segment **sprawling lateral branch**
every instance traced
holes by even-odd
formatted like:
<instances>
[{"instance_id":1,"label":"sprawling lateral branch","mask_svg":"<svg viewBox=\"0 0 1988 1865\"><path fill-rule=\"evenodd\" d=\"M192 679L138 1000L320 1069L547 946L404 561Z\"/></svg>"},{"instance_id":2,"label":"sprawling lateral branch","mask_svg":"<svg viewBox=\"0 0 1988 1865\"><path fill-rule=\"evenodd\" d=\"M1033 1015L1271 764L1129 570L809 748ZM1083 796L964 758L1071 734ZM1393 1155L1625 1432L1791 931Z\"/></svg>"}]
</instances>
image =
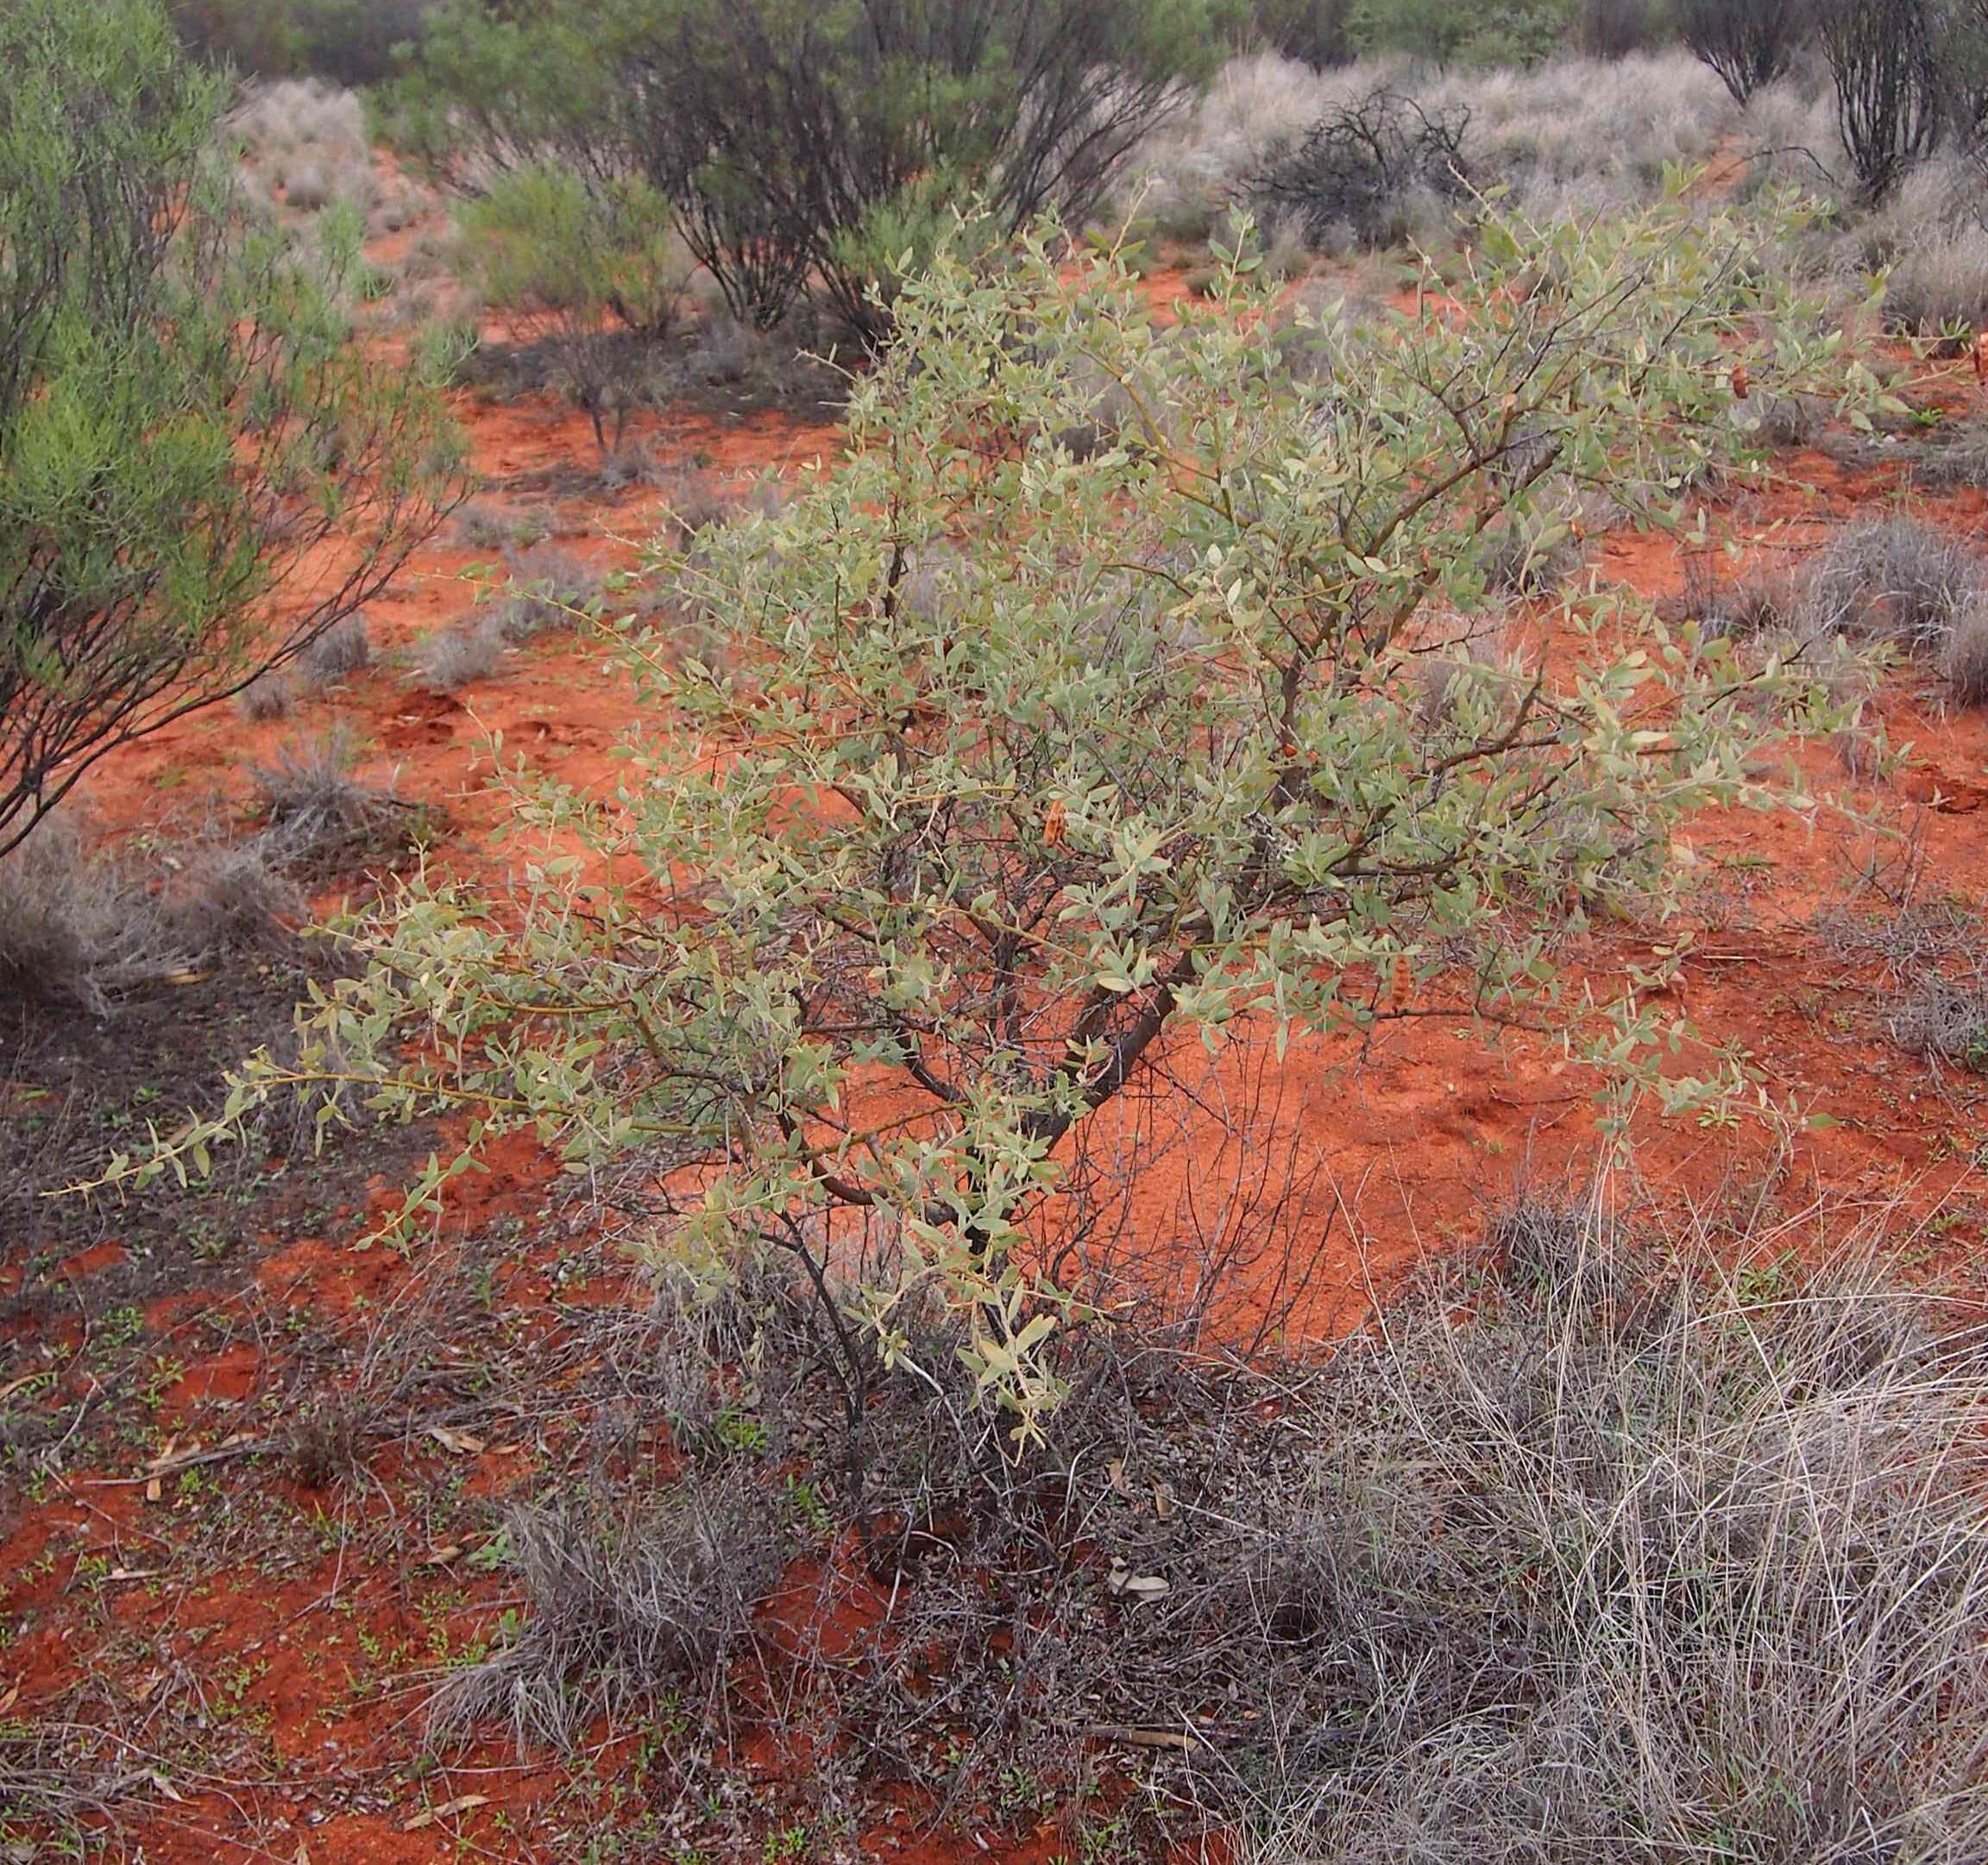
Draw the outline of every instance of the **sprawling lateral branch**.
<instances>
[{"instance_id":1,"label":"sprawling lateral branch","mask_svg":"<svg viewBox=\"0 0 1988 1865\"><path fill-rule=\"evenodd\" d=\"M1465 286L1373 322L1289 320L1237 263L1214 302L1163 330L1115 261L1067 272L1035 241L992 277L945 262L903 300L903 340L855 396L848 456L802 487L790 509L657 567L720 644L702 660L681 659L665 627L629 639L670 733L637 745L613 807L544 789L524 799L540 822L588 851L538 868L516 916L419 884L358 938L368 970L305 1013L309 1076L334 1056L380 1109L462 1100L503 1127L528 1123L578 1162L653 1145L679 1204L676 1239L712 1256L780 1241L834 1276L838 1206L890 1224L896 1254L855 1291L891 1352L905 1279L938 1273L974 1316L985 1378L1028 1413L1054 1391L1040 1350L1051 1325L1028 1244L1054 1221L1059 1143L1186 1032L1333 1030L1411 1014L1519 1017L1555 989L1546 926L1627 891L1659 913L1672 885L1671 826L1706 805L1770 801L1747 760L1775 706L1793 724L1810 699L1793 669L1744 673L1725 648L1608 598L1570 602L1503 652L1487 645L1488 564L1517 537L1547 553L1595 492L1634 517L1672 514L1702 474L1745 450L1730 374L1833 391L1846 407L1871 392L1802 305L1773 303L1744 227L1675 206L1613 228L1488 226ZM292 1076L261 1059L243 1077L234 1112ZM1631 1004L1611 1038L1620 1055L1658 1033Z\"/></svg>"}]
</instances>

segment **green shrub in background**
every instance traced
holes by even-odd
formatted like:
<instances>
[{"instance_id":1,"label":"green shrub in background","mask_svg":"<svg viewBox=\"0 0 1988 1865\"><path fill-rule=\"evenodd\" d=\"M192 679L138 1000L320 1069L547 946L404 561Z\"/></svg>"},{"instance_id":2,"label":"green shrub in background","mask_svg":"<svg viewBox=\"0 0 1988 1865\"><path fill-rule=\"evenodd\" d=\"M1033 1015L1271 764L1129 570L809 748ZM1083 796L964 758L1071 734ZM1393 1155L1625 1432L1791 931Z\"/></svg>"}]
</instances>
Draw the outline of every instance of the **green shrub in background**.
<instances>
[{"instance_id":1,"label":"green shrub in background","mask_svg":"<svg viewBox=\"0 0 1988 1865\"><path fill-rule=\"evenodd\" d=\"M573 169L533 164L502 174L487 194L465 204L460 215L469 270L488 301L511 312L518 333L542 347L553 380L588 416L603 452L619 446L629 415L655 400L658 381L647 346L669 335L679 321L695 264L676 231L670 204L639 176L589 178Z\"/></svg>"},{"instance_id":2,"label":"green shrub in background","mask_svg":"<svg viewBox=\"0 0 1988 1865\"><path fill-rule=\"evenodd\" d=\"M1361 55L1375 57L1402 55L1447 67L1526 66L1540 62L1566 47L1577 12L1575 0L1354 0L1349 23L1350 40Z\"/></svg>"},{"instance_id":3,"label":"green shrub in background","mask_svg":"<svg viewBox=\"0 0 1988 1865\"><path fill-rule=\"evenodd\" d=\"M532 316L563 321L612 319L637 336L658 339L670 334L680 318L695 262L675 232L670 204L639 177L590 180L574 170L532 165L502 175L487 193L465 204L458 215L467 270L490 304Z\"/></svg>"},{"instance_id":4,"label":"green shrub in background","mask_svg":"<svg viewBox=\"0 0 1988 1865\"><path fill-rule=\"evenodd\" d=\"M284 663L381 587L455 496L453 439L439 408L418 389L384 380L349 351L343 306L361 273L356 216L329 216L306 252L249 217L217 140L226 86L188 65L158 0L13 0L0 22L0 854L18 844L104 753ZM277 623L267 599L306 559L316 566Z\"/></svg>"},{"instance_id":5,"label":"green shrub in background","mask_svg":"<svg viewBox=\"0 0 1988 1865\"><path fill-rule=\"evenodd\" d=\"M1362 52L1401 53L1441 63L1479 65L1531 62L1563 50L1612 59L1651 47L1674 31L1670 0L1569 0L1563 5L1444 4L1443 0L1384 0L1381 5L1362 4L1361 0L1256 0L1250 15L1253 40L1320 68L1346 64ZM1700 0L1704 9L1755 3L1755 0Z\"/></svg>"},{"instance_id":6,"label":"green shrub in background","mask_svg":"<svg viewBox=\"0 0 1988 1865\"><path fill-rule=\"evenodd\" d=\"M169 0L168 10L183 42L196 57L256 76L283 77L314 74L348 86L374 84L392 75L395 46L418 39L434 0Z\"/></svg>"},{"instance_id":7,"label":"green shrub in background","mask_svg":"<svg viewBox=\"0 0 1988 1865\"><path fill-rule=\"evenodd\" d=\"M739 318L770 328L817 277L833 308L866 336L882 336L890 321L871 294L898 270L892 237L928 247L938 190L983 198L1004 228L1022 227L1046 210L1085 219L1129 149L1221 59L1227 0L548 0L527 11L497 11L480 0L455 0L438 12L390 103L389 120L409 147L471 174L550 161L590 178L638 175L677 207L682 233Z\"/></svg>"},{"instance_id":8,"label":"green shrub in background","mask_svg":"<svg viewBox=\"0 0 1988 1865\"><path fill-rule=\"evenodd\" d=\"M681 625L631 626L625 653L667 736L635 742L612 807L519 774L513 809L561 852L529 866L517 914L494 919L479 894L421 878L354 937L359 971L303 1012L295 1061L259 1056L236 1081L223 1115L110 1172L116 1182L196 1165L263 1097L315 1079L339 1093L323 1118L408 1117L440 1104L475 1115L465 1152L415 1188L417 1210L492 1132L528 1128L581 1171L620 1159L657 1198L657 1242L720 1281L761 1250L803 1259L850 1355L859 1322L888 1359L909 1354L904 1316L935 1292L967 1321L981 1388L1031 1421L1057 1396L1049 1341L1078 1289L1054 1286L1042 1268L1081 1234L1089 1204L1060 1203L1063 1165L1114 1097L1190 1044L1367 1027L1392 1015L1513 1016L1557 993L1557 931L1606 906L1659 919L1685 882L1670 833L1708 805L1774 801L1758 765L1766 719L1828 730L1835 719L1794 662L1748 669L1726 639L1669 629L1626 595L1570 608L1552 654L1475 647L1500 537L1518 524L1550 550L1568 500L1598 488L1645 517L1677 513L1708 467L1745 452L1729 375L1868 402L1876 392L1760 254L1792 230L1671 208L1538 233L1491 216L1476 243L1475 291L1452 317L1392 312L1279 331L1277 289L1238 262L1168 331L1115 258L1067 267L1046 235L978 270L947 252L898 298L898 341L852 396L847 454L774 513L706 536L657 566L661 587L704 620L709 650L685 661ZM1624 981L1600 1011L1564 1005L1570 1042L1620 1070L1675 1034ZM1717 1085L1677 1073L1651 1082L1676 1107Z\"/></svg>"}]
</instances>

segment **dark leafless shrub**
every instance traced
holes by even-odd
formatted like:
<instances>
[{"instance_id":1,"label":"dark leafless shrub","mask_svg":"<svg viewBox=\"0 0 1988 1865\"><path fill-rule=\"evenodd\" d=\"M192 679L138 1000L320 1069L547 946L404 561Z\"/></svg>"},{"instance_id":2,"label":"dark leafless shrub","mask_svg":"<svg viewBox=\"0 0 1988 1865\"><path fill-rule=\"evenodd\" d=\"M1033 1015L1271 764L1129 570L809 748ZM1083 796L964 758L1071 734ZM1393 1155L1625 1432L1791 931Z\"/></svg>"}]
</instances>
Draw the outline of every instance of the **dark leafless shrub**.
<instances>
[{"instance_id":1,"label":"dark leafless shrub","mask_svg":"<svg viewBox=\"0 0 1988 1865\"><path fill-rule=\"evenodd\" d=\"M374 657L367 621L363 614L355 614L346 618L316 637L297 659L296 667L299 675L310 686L334 685L371 665Z\"/></svg>"},{"instance_id":2,"label":"dark leafless shrub","mask_svg":"<svg viewBox=\"0 0 1988 1865\"><path fill-rule=\"evenodd\" d=\"M1652 47L1660 40L1666 22L1654 0L1582 0L1576 22L1580 47L1589 56L1607 60L1620 59Z\"/></svg>"},{"instance_id":3,"label":"dark leafless shrub","mask_svg":"<svg viewBox=\"0 0 1988 1865\"><path fill-rule=\"evenodd\" d=\"M292 1428L286 1453L291 1474L302 1486L315 1490L329 1489L363 1466L368 1432L367 1409L362 1402L344 1395L334 1394L312 1407Z\"/></svg>"},{"instance_id":4,"label":"dark leafless shrub","mask_svg":"<svg viewBox=\"0 0 1988 1865\"><path fill-rule=\"evenodd\" d=\"M628 422L637 412L656 407L667 392L668 380L658 365L651 343L639 333L617 329L573 329L544 337L540 345L549 381L556 392L585 412L604 460L623 446Z\"/></svg>"},{"instance_id":5,"label":"dark leafless shrub","mask_svg":"<svg viewBox=\"0 0 1988 1865\"><path fill-rule=\"evenodd\" d=\"M1829 64L1836 96L1840 137L1866 202L1881 203L1892 193L1908 172L1938 146L1945 126L1947 83L1942 67L1937 0L1815 0L1820 41Z\"/></svg>"},{"instance_id":6,"label":"dark leafless shrub","mask_svg":"<svg viewBox=\"0 0 1988 1865\"><path fill-rule=\"evenodd\" d=\"M1389 245L1405 235L1414 198L1419 194L1456 202L1468 198L1469 177L1462 149L1469 119L1467 110L1427 111L1413 98L1383 88L1330 112L1313 125L1296 146L1275 152L1242 184L1241 192L1274 233L1287 225L1296 226L1314 247L1331 248L1349 233L1367 246Z\"/></svg>"},{"instance_id":7,"label":"dark leafless shrub","mask_svg":"<svg viewBox=\"0 0 1988 1865\"><path fill-rule=\"evenodd\" d=\"M1891 641L1916 652L1939 654L1963 606L1972 602L1984 584L1980 561L1958 540L1934 527L1906 516L1878 516L1855 521L1838 533L1814 563L1803 619L1805 633L1839 633L1852 639Z\"/></svg>"},{"instance_id":8,"label":"dark leafless shrub","mask_svg":"<svg viewBox=\"0 0 1988 1865\"><path fill-rule=\"evenodd\" d=\"M771 1592L783 1561L783 1536L767 1498L743 1477L699 1473L645 1509L616 1513L599 1505L514 1509L505 1523L510 1558L528 1603L523 1630L510 1646L444 1680L431 1705L433 1726L446 1736L499 1720L509 1722L519 1743L569 1744L595 1717L695 1681L711 1683L727 1656L750 1631L754 1610Z\"/></svg>"},{"instance_id":9,"label":"dark leafless shrub","mask_svg":"<svg viewBox=\"0 0 1988 1865\"><path fill-rule=\"evenodd\" d=\"M1829 950L1844 958L1878 963L1891 978L1904 980L1941 964L1979 945L1979 917L1949 899L1905 906L1896 911L1875 915L1834 911L1818 916L1816 929Z\"/></svg>"},{"instance_id":10,"label":"dark leafless shrub","mask_svg":"<svg viewBox=\"0 0 1988 1865\"><path fill-rule=\"evenodd\" d=\"M1737 103L1745 105L1756 92L1787 73L1809 27L1810 0L1674 0L1677 29L1688 47L1718 74Z\"/></svg>"}]
</instances>

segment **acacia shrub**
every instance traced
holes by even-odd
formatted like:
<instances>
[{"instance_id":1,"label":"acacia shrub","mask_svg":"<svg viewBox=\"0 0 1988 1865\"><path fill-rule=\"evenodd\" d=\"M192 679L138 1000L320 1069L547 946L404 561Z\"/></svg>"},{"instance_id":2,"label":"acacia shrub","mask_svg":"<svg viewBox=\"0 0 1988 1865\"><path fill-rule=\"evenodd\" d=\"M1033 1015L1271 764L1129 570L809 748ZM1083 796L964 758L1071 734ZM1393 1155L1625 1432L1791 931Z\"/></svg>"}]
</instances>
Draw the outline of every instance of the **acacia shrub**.
<instances>
[{"instance_id":1,"label":"acacia shrub","mask_svg":"<svg viewBox=\"0 0 1988 1865\"><path fill-rule=\"evenodd\" d=\"M1565 47L1575 18L1574 0L1475 0L1465 6L1450 0L1355 0L1349 25L1352 40L1361 54L1368 57L1407 56L1445 67L1493 68L1537 65Z\"/></svg>"},{"instance_id":2,"label":"acacia shrub","mask_svg":"<svg viewBox=\"0 0 1988 1865\"><path fill-rule=\"evenodd\" d=\"M1811 25L1812 0L1676 0L1676 18L1680 37L1693 53L1715 72L1738 104L1746 105L1757 92L1787 73Z\"/></svg>"},{"instance_id":3,"label":"acacia shrub","mask_svg":"<svg viewBox=\"0 0 1988 1865\"><path fill-rule=\"evenodd\" d=\"M591 179L556 166L532 166L510 172L460 211L465 266L487 301L510 312L519 337L539 346L551 378L587 415L604 455L620 445L629 414L655 399L659 379L649 349L674 332L683 313L695 264L676 233L670 204L639 176Z\"/></svg>"},{"instance_id":4,"label":"acacia shrub","mask_svg":"<svg viewBox=\"0 0 1988 1865\"><path fill-rule=\"evenodd\" d=\"M823 1291L857 1383L858 1322L896 1360L908 1289L948 1295L983 1387L1032 1420L1056 1395L1046 1347L1066 1299L1036 1268L1056 1241L1062 1143L1179 1044L1369 1028L1400 1014L1509 1017L1556 994L1555 934L1607 903L1659 914L1682 882L1670 832L1708 805L1770 805L1760 719L1834 722L1784 663L1749 674L1727 641L1667 626L1626 598L1567 607L1554 651L1479 659L1495 536L1602 487L1629 512L1661 519L1711 464L1744 460L1728 372L1857 404L1874 392L1760 255L1763 240L1723 213L1677 207L1537 231L1491 213L1478 240L1475 292L1450 312L1379 311L1333 330L1330 368L1290 367L1270 286L1240 259L1166 331L1119 258L1066 267L1044 234L985 270L947 254L900 301L900 340L852 396L847 453L784 504L659 556L657 575L719 645L686 657L668 621L632 625L625 651L668 736L639 737L612 807L521 782L514 810L569 852L531 863L519 917L497 919L474 891L418 879L355 939L362 969L304 1014L298 1063L252 1060L223 1115L110 1177L179 1168L299 1073L336 1072L378 1114L467 1104L482 1133L529 1125L577 1168L634 1153L654 1191L657 1241L717 1277L761 1250L792 1252ZM1664 1033L1627 990L1569 1039L1625 1067ZM1080 463L1059 437L1094 423L1105 437ZM1709 1089L1680 1074L1658 1084L1671 1106ZM414 1187L417 1205L469 1162L468 1152ZM1427 666L1453 662L1432 717Z\"/></svg>"},{"instance_id":5,"label":"acacia shrub","mask_svg":"<svg viewBox=\"0 0 1988 1865\"><path fill-rule=\"evenodd\" d=\"M399 135L459 174L553 160L595 179L639 174L677 207L682 233L739 319L771 329L816 278L836 311L873 336L889 323L871 299L909 243L926 249L940 223L935 207L977 196L1010 229L1051 210L1080 223L1139 136L1183 102L1182 83L1213 68L1224 0L859 0L828 8L808 0L631 0L606 15L590 0L548 0L528 15L500 16L477 0L457 0L435 16L393 110Z\"/></svg>"},{"instance_id":6,"label":"acacia shrub","mask_svg":"<svg viewBox=\"0 0 1988 1865\"><path fill-rule=\"evenodd\" d=\"M0 60L11 74L0 99L0 854L17 845L108 751L285 665L383 587L456 494L454 445L438 405L415 386L369 372L349 347L342 302L360 265L356 216L330 216L305 253L251 216L218 149L224 85L187 65L157 0L109 0L81 9L54 0L21 0L0 14ZM272 591L305 566L280 620L268 612Z\"/></svg>"}]
</instances>

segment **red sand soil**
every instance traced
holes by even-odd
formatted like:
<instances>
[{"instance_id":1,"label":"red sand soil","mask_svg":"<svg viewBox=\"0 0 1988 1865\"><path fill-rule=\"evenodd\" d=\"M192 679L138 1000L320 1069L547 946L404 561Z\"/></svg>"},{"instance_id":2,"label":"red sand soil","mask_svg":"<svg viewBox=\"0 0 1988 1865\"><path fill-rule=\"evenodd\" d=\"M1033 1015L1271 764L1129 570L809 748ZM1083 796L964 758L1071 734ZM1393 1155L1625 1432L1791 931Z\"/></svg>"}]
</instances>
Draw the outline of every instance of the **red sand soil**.
<instances>
[{"instance_id":1,"label":"red sand soil","mask_svg":"<svg viewBox=\"0 0 1988 1865\"><path fill-rule=\"evenodd\" d=\"M154 1496L138 1450L0 1510L3 1612L33 1629L0 1652L0 1699L25 1717L89 1676L131 1698L183 1673L240 1680L236 1711L255 1717L286 1772L274 1780L157 1778L146 1814L116 1839L116 1854L167 1865L263 1861L372 1865L454 1857L462 1844L494 1858L578 1857L584 1835L545 1826L557 1774L490 1743L424 1781L380 1774L381 1757L416 1753L418 1692L381 1698L368 1652L399 1652L416 1670L441 1597L465 1636L489 1623L499 1586L411 1522L399 1573L343 1573L333 1546L274 1581L248 1561L196 1574L157 1570L179 1472ZM1859 869L1916 851L1933 892L1988 901L1988 713L1947 714L1909 669L1892 677L1877 704L1892 744L1908 747L1896 777L1869 787L1815 753L1809 776L1841 808L1707 820L1692 839L1709 882L1686 926L1598 928L1578 943L1577 958L1598 976L1683 951L1666 1000L1710 1038L1746 1049L1774 1096L1828 1121L1788 1133L1638 1117L1637 1166L1655 1196L1702 1207L1764 1196L1792 1210L1822 1194L1876 1206L1899 1200L1922 1217L1927 1264L1978 1260L1984 1241L1979 1083L1934 1073L1888 1043L1865 1008L1872 983L1817 935L1814 915L1846 901ZM1427 1022L1394 1028L1364 1054L1348 1041L1297 1041L1280 1071L1239 1043L1209 1060L1191 1043L1174 1059L1186 1095L1150 1112L1180 1142L1142 1183L1129 1232L1189 1236L1233 1219L1220 1194L1269 1160L1268 1196L1308 1263L1300 1321L1320 1334L1343 1327L1422 1253L1467 1242L1516 1182L1588 1171L1598 1156L1589 1079L1548 1038ZM92 804L113 832L133 833L210 791L226 812L245 809L248 767L296 732L344 724L364 749L362 773L444 814L444 863L469 874L502 871L503 812L482 788L494 731L507 752L585 789L610 782L612 747L634 720L631 690L595 644L551 637L519 648L500 675L450 697L417 694L384 665L265 725L217 708L172 726L104 764ZM616 500L503 488L589 464L596 450L583 418L541 400L500 406L456 398L491 497L540 519L560 546L603 570L630 568L656 524L664 495L638 489ZM265 1236L245 1303L357 1338L419 1282L419 1259L349 1246L368 1211L344 1208L314 1234ZM195 1469L227 1481L230 1435L283 1378L281 1341L264 1338L176 1366L160 1392L160 1421L178 1447L223 1454ZM532 1445L428 1436L387 1448L364 1489L327 1505L290 1475L265 1479L293 1507L334 1506L376 1519L413 1473L455 1473L466 1496L502 1496L531 1480ZM771 415L735 422L687 414L651 422L640 436L657 455L737 474L805 471L841 444L834 425ZM1805 453L1783 462L1805 485L1714 516L1762 551L1796 552L1855 510L1892 495L1897 474ZM490 558L443 534L369 611L382 655L469 612ZM1070 1849L1052 1822L1031 1834L928 1828L903 1808L860 1842L872 1857L1044 1859ZM522 1140L450 1192L449 1235L506 1219L532 1231L551 1171ZM868 1582L831 1563L797 1569L767 1611L770 1630L851 1624L881 1609ZM1683 587L1680 549L1666 537L1614 533L1595 555L1597 576L1664 597ZM500 1305L529 1339L547 1327L557 1252L535 1240L505 1265ZM1923 501L1941 522L1979 536L1988 505L1973 492ZM116 1240L71 1256L61 1274L84 1283L123 1259ZM1946 368L1928 375L1953 411L1976 411L1981 392ZM198 1317L171 1296L147 1313L168 1341ZM1255 1110L1247 1146L1198 1106ZM766 1749L732 1760L771 1775L792 1761ZM1177 270L1154 280L1162 305L1190 289ZM603 1739L595 1772L609 1778L626 1745ZM382 1171L367 1194L381 1206L399 1184Z\"/></svg>"}]
</instances>

